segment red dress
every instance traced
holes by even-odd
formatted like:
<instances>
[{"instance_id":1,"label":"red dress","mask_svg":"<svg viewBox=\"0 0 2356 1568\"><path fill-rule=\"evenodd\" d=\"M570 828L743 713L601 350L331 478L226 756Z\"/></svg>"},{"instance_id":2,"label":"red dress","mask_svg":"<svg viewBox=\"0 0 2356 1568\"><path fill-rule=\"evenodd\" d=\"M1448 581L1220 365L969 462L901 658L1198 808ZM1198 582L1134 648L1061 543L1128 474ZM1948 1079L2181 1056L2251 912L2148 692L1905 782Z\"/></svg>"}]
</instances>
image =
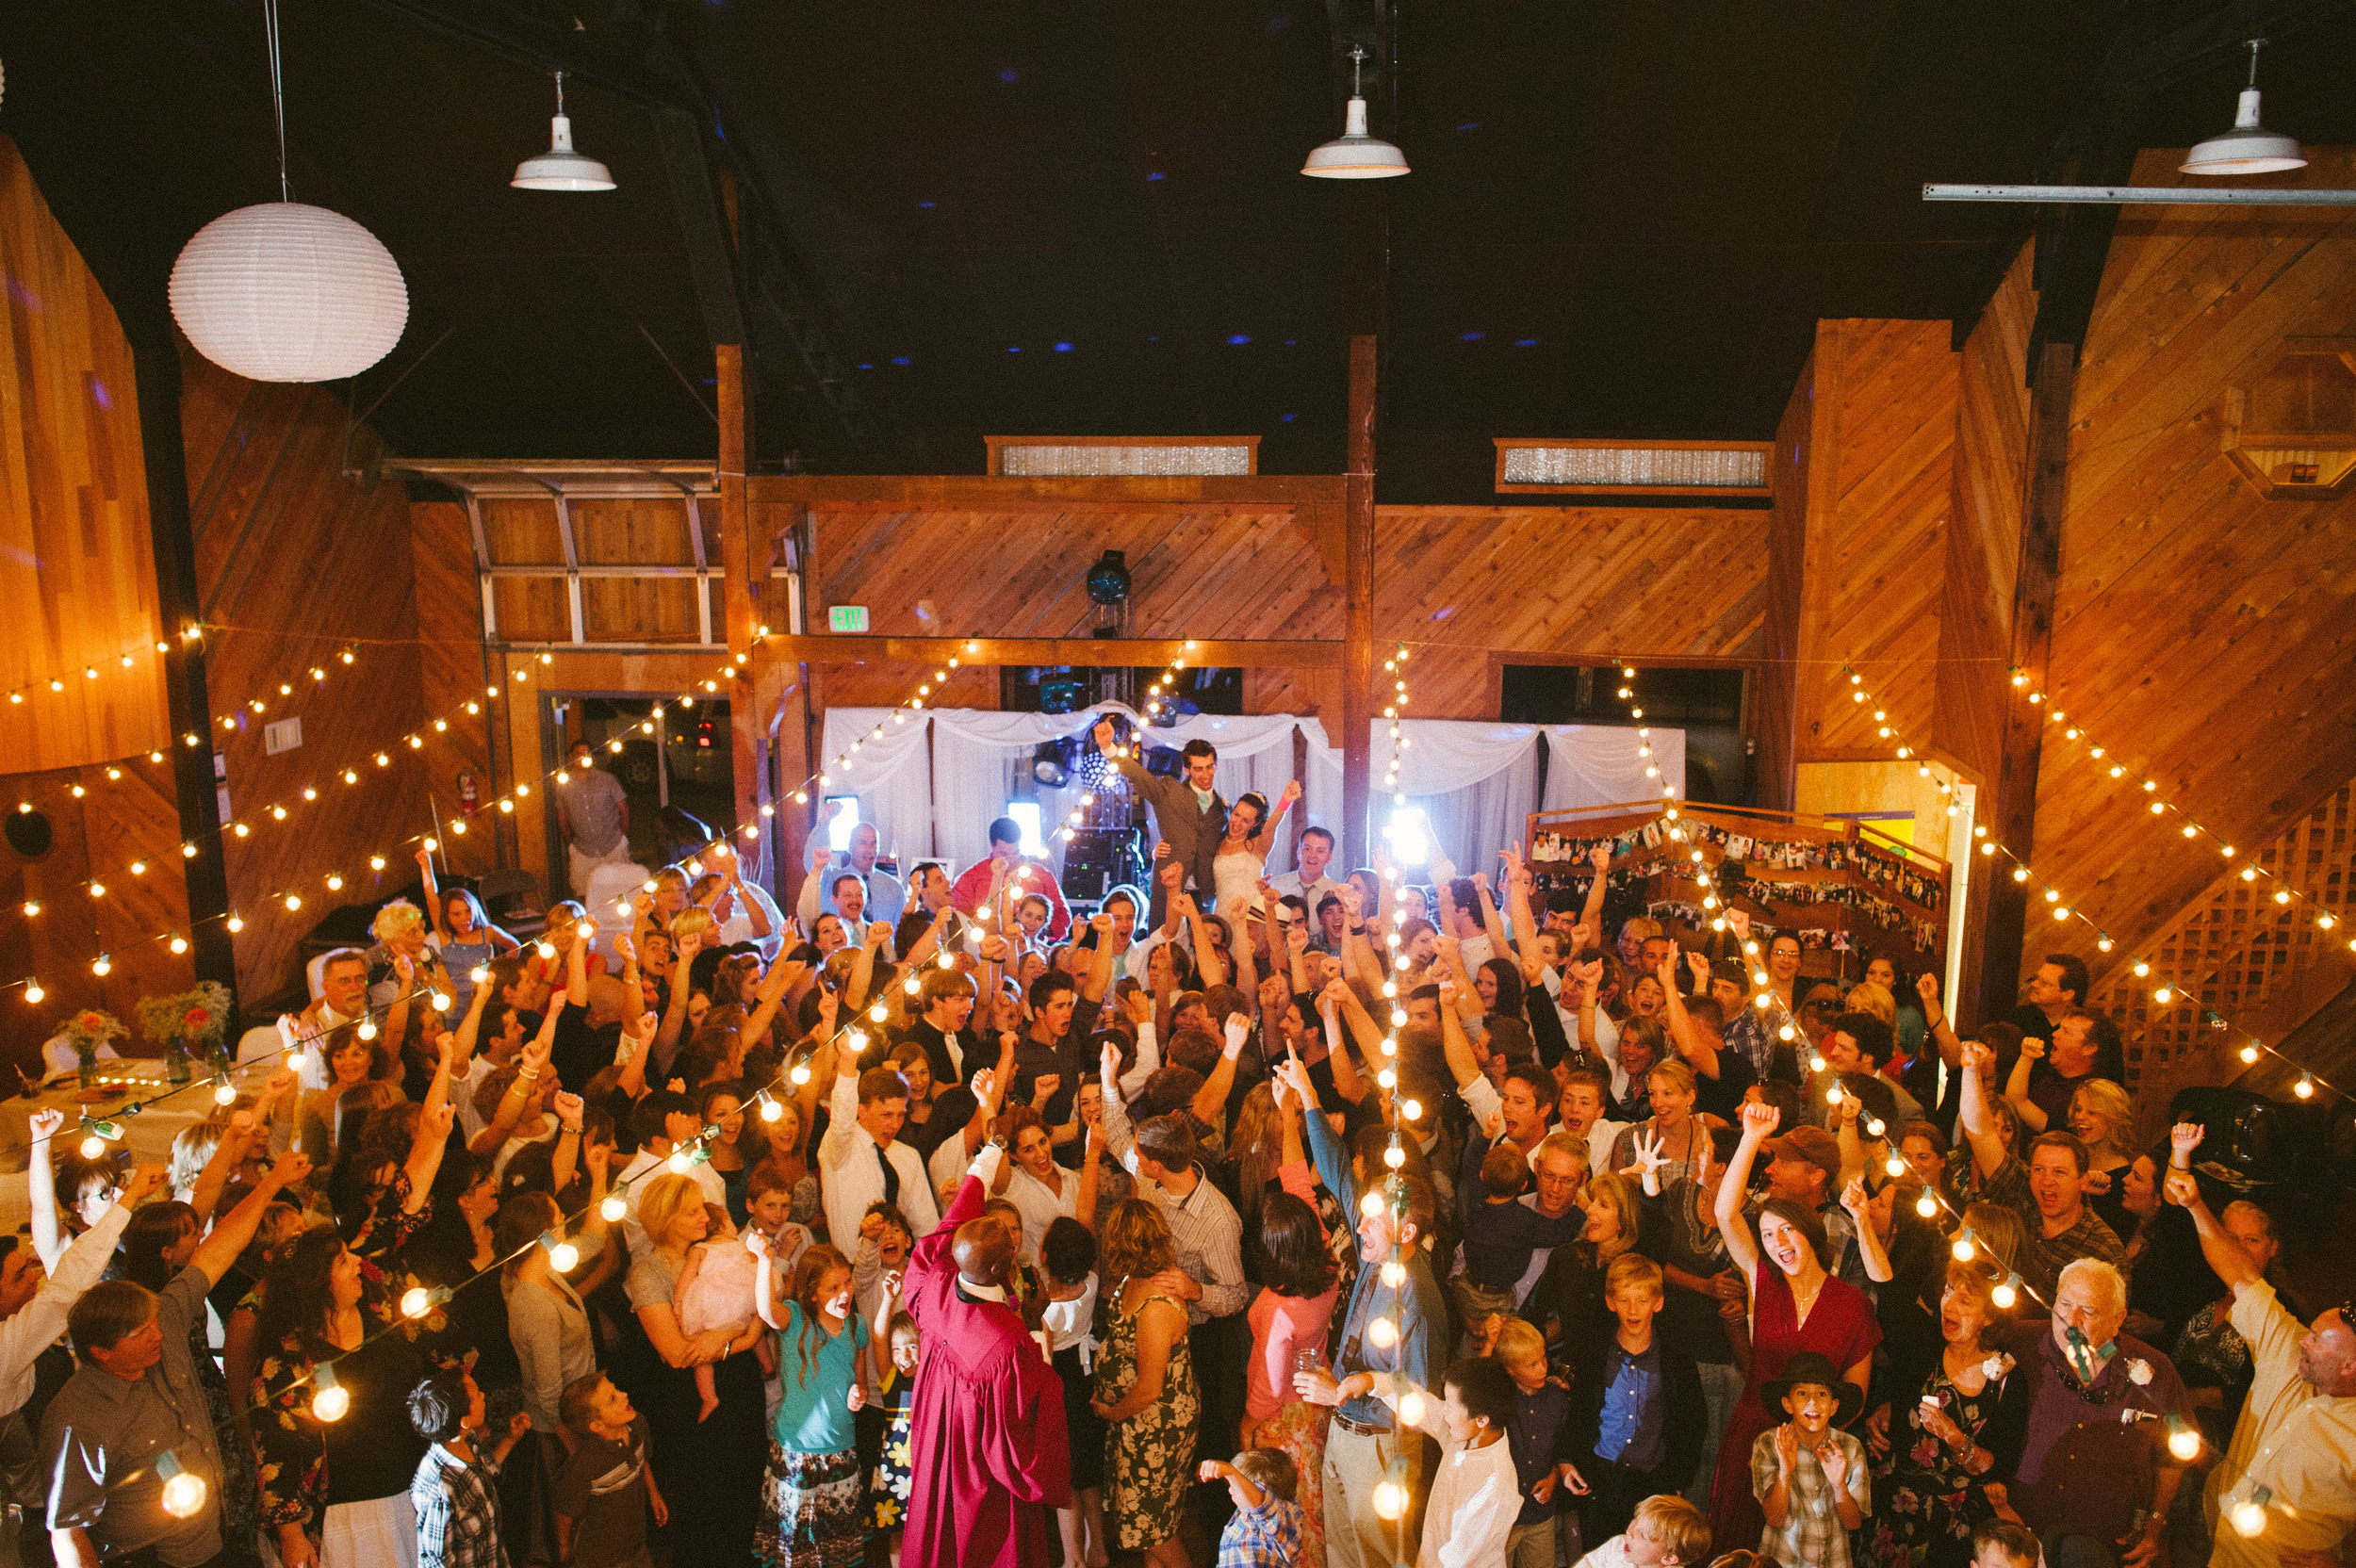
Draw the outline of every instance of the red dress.
<instances>
[{"instance_id":1,"label":"red dress","mask_svg":"<svg viewBox=\"0 0 2356 1568\"><path fill-rule=\"evenodd\" d=\"M909 1421L910 1494L902 1560L932 1568L1044 1568L1050 1558L1045 1509L1070 1505L1069 1458L1061 1381L1012 1307L961 1297L951 1245L960 1225L983 1213L982 1183L969 1174L941 1226L916 1245L906 1273L907 1303L920 1329L922 1348Z\"/></svg>"},{"instance_id":2,"label":"red dress","mask_svg":"<svg viewBox=\"0 0 2356 1568\"><path fill-rule=\"evenodd\" d=\"M1762 1255L1756 1271L1750 1376L1722 1439L1714 1476L1710 1522L1713 1553L1757 1548L1765 1526L1763 1512L1751 1488L1751 1456L1757 1437L1786 1419L1783 1411L1768 1412L1759 1397L1760 1384L1782 1378L1787 1362L1802 1351L1816 1350L1843 1371L1869 1356L1882 1338L1873 1304L1860 1290L1836 1278L1827 1278L1804 1327L1799 1324L1787 1275Z\"/></svg>"}]
</instances>

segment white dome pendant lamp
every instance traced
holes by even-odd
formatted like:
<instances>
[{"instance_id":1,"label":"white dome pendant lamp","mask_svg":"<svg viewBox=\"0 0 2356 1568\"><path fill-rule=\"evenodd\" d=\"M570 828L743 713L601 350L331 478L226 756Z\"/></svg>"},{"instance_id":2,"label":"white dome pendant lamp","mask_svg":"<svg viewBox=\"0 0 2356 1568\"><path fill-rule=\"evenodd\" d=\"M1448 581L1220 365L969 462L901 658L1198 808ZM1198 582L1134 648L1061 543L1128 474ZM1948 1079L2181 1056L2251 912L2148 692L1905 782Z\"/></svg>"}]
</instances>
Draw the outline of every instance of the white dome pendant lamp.
<instances>
[{"instance_id":1,"label":"white dome pendant lamp","mask_svg":"<svg viewBox=\"0 0 2356 1568\"><path fill-rule=\"evenodd\" d=\"M2265 129L2260 122L2261 96L2256 84L2258 52L2266 41L2256 38L2247 42L2250 52L2250 84L2240 94L2233 128L2196 144L2179 169L2182 172L2209 176L2242 175L2280 172L2305 167L2307 161L2296 138Z\"/></svg>"},{"instance_id":2,"label":"white dome pendant lamp","mask_svg":"<svg viewBox=\"0 0 2356 1568\"><path fill-rule=\"evenodd\" d=\"M1344 136L1313 148L1301 172L1311 177L1352 179L1395 177L1411 172L1402 152L1396 145L1369 135L1366 105L1362 93L1360 78L1366 52L1363 46L1353 46L1353 93L1347 106Z\"/></svg>"},{"instance_id":3,"label":"white dome pendant lamp","mask_svg":"<svg viewBox=\"0 0 2356 1568\"><path fill-rule=\"evenodd\" d=\"M169 280L169 302L175 320L204 357L237 375L262 382L311 383L351 378L378 362L397 344L405 327L408 306L404 279L391 254L366 228L335 211L292 202L288 187L276 0L265 0L265 21L279 144L282 200L233 210L205 226L182 250Z\"/></svg>"},{"instance_id":4,"label":"white dome pendant lamp","mask_svg":"<svg viewBox=\"0 0 2356 1568\"><path fill-rule=\"evenodd\" d=\"M557 95L557 112L552 121L550 151L524 159L517 167L510 186L515 188L564 191L603 191L616 188L607 166L574 150L569 118L564 114L563 93L564 71L554 73Z\"/></svg>"}]
</instances>

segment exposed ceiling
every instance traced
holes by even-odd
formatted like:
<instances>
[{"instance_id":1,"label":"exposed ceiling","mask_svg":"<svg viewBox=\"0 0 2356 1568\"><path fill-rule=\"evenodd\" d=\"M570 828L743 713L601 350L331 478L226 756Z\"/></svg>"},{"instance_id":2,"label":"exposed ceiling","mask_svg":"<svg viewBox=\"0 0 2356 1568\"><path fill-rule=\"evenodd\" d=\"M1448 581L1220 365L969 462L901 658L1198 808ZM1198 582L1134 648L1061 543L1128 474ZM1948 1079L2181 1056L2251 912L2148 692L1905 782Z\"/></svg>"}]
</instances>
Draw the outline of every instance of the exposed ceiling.
<instances>
[{"instance_id":1,"label":"exposed ceiling","mask_svg":"<svg viewBox=\"0 0 2356 1568\"><path fill-rule=\"evenodd\" d=\"M1365 185L1302 179L1300 158L1337 129L1327 8L1303 0L909 7L777 0L584 0L580 8L487 0L281 0L293 192L368 224L400 260L413 298L407 336L352 392L399 452L415 457L692 457L713 450L712 355L652 110L596 79L567 83L577 140L614 171L617 192L566 196L508 189L514 162L545 145L553 89L528 57L413 15L468 10L639 60L701 106L710 160L734 179L740 226L767 212L875 431L855 442L756 306L757 457L835 471L979 472L986 433L1261 433L1264 472L1333 472L1341 466L1350 263L1387 235L1381 497L1387 501L1489 503L1492 435L1585 434L1760 438L1772 433L1819 317L1968 318L2025 230L2028 209L1922 204L1924 180L2030 180L2093 77L2122 10L2233 29L2238 11L2326 11L2266 56L2266 121L2317 144L2356 140L2356 106L2337 74L2356 45L2356 6L2229 5L2205 0L1446 0L1395 6L1397 139L1415 172ZM9 8L0 26L8 86L0 117L34 160L127 204L167 253L218 213L277 194L267 69L258 0L81 0ZM2229 121L2241 61L2219 56L2144 99L2133 129L2139 145L2184 145Z\"/></svg>"}]
</instances>

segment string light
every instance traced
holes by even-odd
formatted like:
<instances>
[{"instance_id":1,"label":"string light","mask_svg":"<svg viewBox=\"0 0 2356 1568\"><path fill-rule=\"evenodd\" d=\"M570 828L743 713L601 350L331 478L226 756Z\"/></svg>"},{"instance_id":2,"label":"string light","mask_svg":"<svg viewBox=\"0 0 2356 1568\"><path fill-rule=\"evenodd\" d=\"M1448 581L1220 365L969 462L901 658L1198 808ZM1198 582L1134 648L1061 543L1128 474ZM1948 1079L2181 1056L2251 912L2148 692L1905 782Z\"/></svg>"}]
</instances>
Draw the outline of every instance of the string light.
<instances>
[{"instance_id":1,"label":"string light","mask_svg":"<svg viewBox=\"0 0 2356 1568\"><path fill-rule=\"evenodd\" d=\"M156 1473L163 1480L160 1504L166 1513L177 1518L191 1518L204 1508L207 1494L207 1485L204 1478L187 1470L178 1460L176 1451L167 1449L156 1461Z\"/></svg>"},{"instance_id":2,"label":"string light","mask_svg":"<svg viewBox=\"0 0 2356 1568\"><path fill-rule=\"evenodd\" d=\"M321 1422L332 1423L341 1419L350 1410L350 1394L337 1382L332 1360L318 1364L315 1373L316 1385L311 1406L313 1415Z\"/></svg>"},{"instance_id":3,"label":"string light","mask_svg":"<svg viewBox=\"0 0 2356 1568\"><path fill-rule=\"evenodd\" d=\"M814 771L790 791L796 804L809 804L812 785L822 790L832 782L833 775L853 769L856 754L868 740L881 738L888 725L905 725L908 712L921 711L961 663L962 655L980 652L980 640L969 638L964 642L957 656L949 657L918 685L917 691L887 713L867 734L855 738L849 745L834 756L825 767ZM720 678L733 678L736 672L731 668L720 671ZM717 692L716 682L704 682L706 692Z\"/></svg>"}]
</instances>

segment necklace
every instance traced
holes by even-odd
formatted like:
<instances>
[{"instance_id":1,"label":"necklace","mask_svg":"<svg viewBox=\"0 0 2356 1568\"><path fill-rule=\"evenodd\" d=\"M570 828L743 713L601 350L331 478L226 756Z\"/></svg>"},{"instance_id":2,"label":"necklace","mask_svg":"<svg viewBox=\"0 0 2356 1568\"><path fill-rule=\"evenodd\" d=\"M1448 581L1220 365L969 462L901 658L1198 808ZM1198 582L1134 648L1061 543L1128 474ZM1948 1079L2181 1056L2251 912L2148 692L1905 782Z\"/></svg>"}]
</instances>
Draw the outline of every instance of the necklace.
<instances>
[{"instance_id":1,"label":"necklace","mask_svg":"<svg viewBox=\"0 0 2356 1568\"><path fill-rule=\"evenodd\" d=\"M1796 1284L1792 1287L1796 1320L1804 1325L1813 1306L1819 1298L1829 1276L1821 1276L1813 1288L1803 1298Z\"/></svg>"}]
</instances>

